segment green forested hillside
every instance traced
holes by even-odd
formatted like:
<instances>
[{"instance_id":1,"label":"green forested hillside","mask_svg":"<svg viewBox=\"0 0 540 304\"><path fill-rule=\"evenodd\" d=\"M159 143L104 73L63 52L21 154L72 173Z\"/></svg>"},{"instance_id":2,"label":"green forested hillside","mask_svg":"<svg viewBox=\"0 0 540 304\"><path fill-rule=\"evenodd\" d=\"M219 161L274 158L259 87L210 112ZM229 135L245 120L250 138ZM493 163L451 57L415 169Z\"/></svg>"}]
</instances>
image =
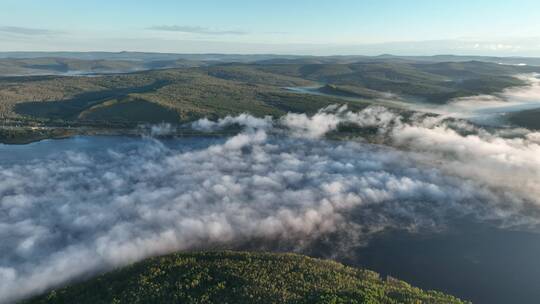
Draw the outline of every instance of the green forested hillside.
<instances>
[{"instance_id":1,"label":"green forested hillside","mask_svg":"<svg viewBox=\"0 0 540 304\"><path fill-rule=\"evenodd\" d=\"M520 73L540 71L540 67L504 65L477 61L455 62L409 62L405 60L386 59L371 59L350 63L343 58L333 61L329 58L316 63L307 63L304 58L282 60L280 64L274 61L239 63L212 64L194 67L155 70L124 74L89 77L44 76L10 77L0 78L0 117L30 120L48 120L75 123L87 122L114 123L133 123L164 121L178 123L190 121L203 117L213 118L247 112L257 116L270 115L279 116L289 111L298 112L312 112L326 105L347 103L354 108L362 107L380 98L400 98L444 104L454 98L482 94L492 94L513 86L526 85L524 81L513 76ZM287 87L317 87L325 96L310 95L287 91ZM59 63L51 59L38 59L45 65Z\"/></svg>"},{"instance_id":2,"label":"green forested hillside","mask_svg":"<svg viewBox=\"0 0 540 304\"><path fill-rule=\"evenodd\" d=\"M268 73L250 67L236 66L225 66L208 70L195 68L189 69L174 69L97 77L61 77L57 76L35 77L20 77L0 79L0 117L20 117L72 121L90 120L108 122L120 120L131 122L151 122L155 121L184 122L204 117L216 117L247 112L260 116L267 115L281 115L288 111L305 112L315 111L328 104L346 102L337 98L296 94L284 90L282 86L302 86L314 83L303 79ZM140 108L141 102L151 103L156 107L161 107L162 111L143 112L136 115L126 115L118 116L119 101L123 102L121 108L127 110L131 104ZM175 112L175 116L166 115L162 116L158 113L166 113ZM139 103L128 103L136 99Z\"/></svg>"},{"instance_id":3,"label":"green forested hillside","mask_svg":"<svg viewBox=\"0 0 540 304\"><path fill-rule=\"evenodd\" d=\"M540 130L540 109L533 109L527 110L508 114L508 119L511 123L533 130Z\"/></svg>"},{"instance_id":4,"label":"green forested hillside","mask_svg":"<svg viewBox=\"0 0 540 304\"><path fill-rule=\"evenodd\" d=\"M368 90L383 93L393 93L412 97L435 103L444 103L453 98L481 94L487 94L499 92L509 87L523 85L527 83L511 76L521 73L540 72L540 67L514 66L476 61L460 62L418 63L387 61L374 61L360 62L349 64L276 64L258 65L253 68L273 73L302 78L327 84L331 84L338 88L349 91ZM369 97L369 95L360 94L360 96Z\"/></svg>"},{"instance_id":5,"label":"green forested hillside","mask_svg":"<svg viewBox=\"0 0 540 304\"><path fill-rule=\"evenodd\" d=\"M244 252L209 252L205 253L180 253L149 259L100 276L91 280L53 291L25 302L29 304L46 303L176 303L373 303L464 303L457 298L434 291L423 291L404 282L393 278L381 279L377 273L365 270L348 267L332 261L321 260L293 254L249 253Z\"/></svg>"}]
</instances>

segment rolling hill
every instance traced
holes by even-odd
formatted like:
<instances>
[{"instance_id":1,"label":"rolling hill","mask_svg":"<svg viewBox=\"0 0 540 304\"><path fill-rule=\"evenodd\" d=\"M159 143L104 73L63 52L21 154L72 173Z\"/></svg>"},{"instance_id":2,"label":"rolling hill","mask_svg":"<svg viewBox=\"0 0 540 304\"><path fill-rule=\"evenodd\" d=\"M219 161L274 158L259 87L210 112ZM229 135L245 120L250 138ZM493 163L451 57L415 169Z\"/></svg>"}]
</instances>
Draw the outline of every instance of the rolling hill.
<instances>
[{"instance_id":1,"label":"rolling hill","mask_svg":"<svg viewBox=\"0 0 540 304\"><path fill-rule=\"evenodd\" d=\"M94 54L97 59L51 58L10 59L35 70L52 69L57 71L115 69L140 68L145 70L122 74L94 75L90 77L49 75L43 76L0 77L0 117L16 126L37 122L42 125L61 124L70 126L84 124L108 128L118 123L125 127L158 122L185 123L204 117L215 118L247 112L257 116L279 116L289 112L312 113L329 104L347 104L353 109L360 109L381 99L394 98L408 101L444 104L455 98L483 94L496 94L507 88L528 84L514 75L540 71L540 67L532 66L505 65L475 60L447 62L415 61L390 56L376 57L347 56L341 57L288 57L225 55L203 55L139 54L140 60L124 61L132 54L114 53L115 56ZM307 94L286 88L308 87L321 94ZM4 130L1 137L18 137L10 130ZM167 68L171 64L183 67Z\"/></svg>"},{"instance_id":2,"label":"rolling hill","mask_svg":"<svg viewBox=\"0 0 540 304\"><path fill-rule=\"evenodd\" d=\"M202 253L180 253L149 259L65 288L55 290L22 303L30 304L47 303L181 303L389 303L465 303L456 298L436 291L424 291L394 278L381 279L376 272L348 267L333 261L320 260L292 254L253 253L241 252L204 252Z\"/></svg>"}]
</instances>

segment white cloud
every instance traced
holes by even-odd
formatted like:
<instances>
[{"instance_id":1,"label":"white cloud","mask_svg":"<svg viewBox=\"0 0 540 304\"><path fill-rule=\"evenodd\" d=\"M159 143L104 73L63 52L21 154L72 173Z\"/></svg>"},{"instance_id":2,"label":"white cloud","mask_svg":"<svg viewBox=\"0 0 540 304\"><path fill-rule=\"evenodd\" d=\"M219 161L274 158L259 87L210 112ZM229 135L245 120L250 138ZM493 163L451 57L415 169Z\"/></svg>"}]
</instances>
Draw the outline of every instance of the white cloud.
<instances>
[{"instance_id":1,"label":"white cloud","mask_svg":"<svg viewBox=\"0 0 540 304\"><path fill-rule=\"evenodd\" d=\"M213 131L224 128L224 127L236 125L244 127L249 130L258 129L266 129L272 126L272 120L270 116L263 118L257 118L245 113L237 116L227 116L224 118L222 118L215 122L208 120L210 119L205 118L198 120L191 124L191 127L196 130L203 131Z\"/></svg>"},{"instance_id":2,"label":"white cloud","mask_svg":"<svg viewBox=\"0 0 540 304\"><path fill-rule=\"evenodd\" d=\"M248 126L245 132L221 141L200 138L194 146L187 139L181 147L171 148L151 138L92 152L65 152L38 160L3 165L0 169L0 240L0 299L10 301L60 285L82 275L110 269L153 255L220 244L230 248L254 239L278 240L295 244L300 251L313 240L329 234L342 235L350 247L366 242L373 233L390 227L415 230L442 228L449 218L466 216L481 220L493 220L502 225L538 224L540 153L537 133L508 139L467 124L420 116L407 123L400 115L375 106L358 113L349 112L344 108L328 108L312 116L290 114L278 122L244 115L226 118L216 123L204 120L195 125L204 129L212 129L233 123ZM341 122L380 128L379 135L383 141L400 149L362 143L329 141L318 138L338 127ZM460 133L464 126L473 134L465 136Z\"/></svg>"}]
</instances>

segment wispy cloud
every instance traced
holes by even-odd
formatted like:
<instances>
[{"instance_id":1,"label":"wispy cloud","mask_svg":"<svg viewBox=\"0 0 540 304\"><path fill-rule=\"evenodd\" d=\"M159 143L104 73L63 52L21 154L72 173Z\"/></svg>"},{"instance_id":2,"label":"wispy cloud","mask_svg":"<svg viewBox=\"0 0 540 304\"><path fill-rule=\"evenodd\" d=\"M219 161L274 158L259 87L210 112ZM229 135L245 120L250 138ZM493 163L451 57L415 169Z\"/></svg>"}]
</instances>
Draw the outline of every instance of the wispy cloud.
<instances>
[{"instance_id":1,"label":"wispy cloud","mask_svg":"<svg viewBox=\"0 0 540 304\"><path fill-rule=\"evenodd\" d=\"M160 31L178 32L189 33L199 34L212 35L244 35L249 32L237 30L217 30L204 27L196 26L192 26L170 25L163 25L159 26L153 26L146 29Z\"/></svg>"},{"instance_id":2,"label":"wispy cloud","mask_svg":"<svg viewBox=\"0 0 540 304\"><path fill-rule=\"evenodd\" d=\"M58 34L62 32L47 29L37 28L18 27L16 26L0 26L0 32L22 35L49 35Z\"/></svg>"}]
</instances>

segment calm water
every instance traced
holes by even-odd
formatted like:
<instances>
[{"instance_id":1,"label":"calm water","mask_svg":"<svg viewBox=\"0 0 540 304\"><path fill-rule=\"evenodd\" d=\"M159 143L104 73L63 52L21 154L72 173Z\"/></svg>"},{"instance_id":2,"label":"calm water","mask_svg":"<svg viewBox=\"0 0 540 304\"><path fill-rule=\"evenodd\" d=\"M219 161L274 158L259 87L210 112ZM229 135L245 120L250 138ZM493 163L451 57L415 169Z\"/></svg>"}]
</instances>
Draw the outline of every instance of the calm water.
<instances>
[{"instance_id":1,"label":"calm water","mask_svg":"<svg viewBox=\"0 0 540 304\"><path fill-rule=\"evenodd\" d=\"M412 284L423 288L441 290L472 301L476 303L537 303L540 298L540 234L498 229L487 225L462 220L448 223L448 229L444 232L415 234L398 231L388 231L378 234L364 247L357 248L347 257L341 256L333 257L348 264L364 267L405 280ZM142 143L155 140L132 137L76 137L62 140L47 140L26 145L0 145L0 165L24 164L56 157L67 151L82 152L88 154L97 155L121 148L121 150L135 150L149 146ZM156 142L174 150L185 151L204 148L217 143L222 143L225 139L200 137L167 140ZM307 254L324 257L333 256L332 247L327 244L308 250Z\"/></svg>"},{"instance_id":2,"label":"calm water","mask_svg":"<svg viewBox=\"0 0 540 304\"><path fill-rule=\"evenodd\" d=\"M412 284L424 288L444 291L476 303L537 303L540 298L540 284L537 280L540 276L540 234L501 230L477 224L453 223L450 232L427 235L408 234L403 232L395 232L382 235L371 242L368 247L358 251L358 256L348 262L376 270L381 273L400 278Z\"/></svg>"},{"instance_id":3,"label":"calm water","mask_svg":"<svg viewBox=\"0 0 540 304\"><path fill-rule=\"evenodd\" d=\"M12 145L0 144L0 164L23 164L29 161L52 158L66 152L81 152L98 155L101 153L105 153L110 150L135 150L140 147L144 147L145 142L153 141L179 151L186 151L208 147L209 145L223 142L225 140L218 138L187 137L179 139L163 140L158 141L150 138L115 136L76 136L65 139L50 139L23 145Z\"/></svg>"}]
</instances>

